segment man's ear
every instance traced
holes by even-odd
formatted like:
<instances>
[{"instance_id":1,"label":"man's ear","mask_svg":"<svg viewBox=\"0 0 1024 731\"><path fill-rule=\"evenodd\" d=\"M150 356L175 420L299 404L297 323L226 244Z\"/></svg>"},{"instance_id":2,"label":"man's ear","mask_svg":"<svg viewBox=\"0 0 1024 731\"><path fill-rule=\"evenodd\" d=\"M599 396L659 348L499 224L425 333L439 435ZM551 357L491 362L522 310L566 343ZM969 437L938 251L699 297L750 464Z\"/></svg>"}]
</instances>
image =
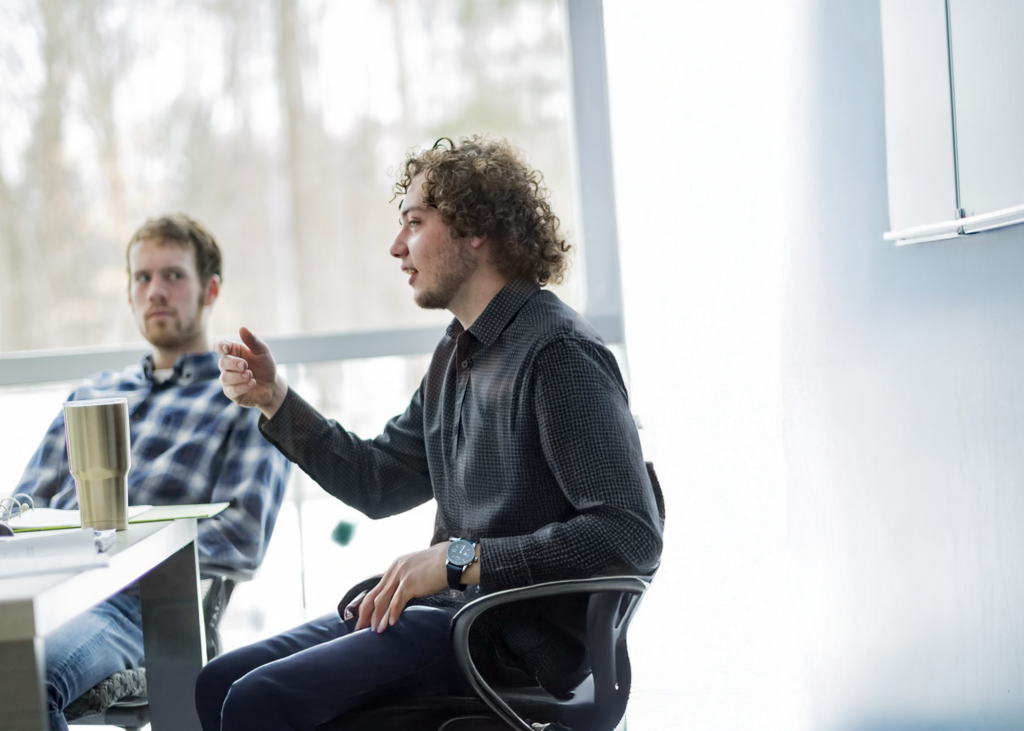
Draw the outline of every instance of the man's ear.
<instances>
[{"instance_id":1,"label":"man's ear","mask_svg":"<svg viewBox=\"0 0 1024 731\"><path fill-rule=\"evenodd\" d=\"M219 275L213 274L207 282L204 298L204 306L211 306L217 298L219 294L219 289L221 281Z\"/></svg>"}]
</instances>

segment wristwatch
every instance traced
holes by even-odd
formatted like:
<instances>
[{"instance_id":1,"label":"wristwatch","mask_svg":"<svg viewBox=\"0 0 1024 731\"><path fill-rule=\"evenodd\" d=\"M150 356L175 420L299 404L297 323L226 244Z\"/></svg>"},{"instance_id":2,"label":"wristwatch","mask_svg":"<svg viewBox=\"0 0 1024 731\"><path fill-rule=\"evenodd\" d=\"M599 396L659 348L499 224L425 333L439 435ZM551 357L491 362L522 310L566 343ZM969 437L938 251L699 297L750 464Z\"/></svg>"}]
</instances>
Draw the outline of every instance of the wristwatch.
<instances>
[{"instance_id":1,"label":"wristwatch","mask_svg":"<svg viewBox=\"0 0 1024 731\"><path fill-rule=\"evenodd\" d=\"M449 588L456 590L464 590L466 586L461 580L463 573L467 567L478 560L475 551L477 542L458 537L451 537L446 554L447 559L446 564Z\"/></svg>"}]
</instances>

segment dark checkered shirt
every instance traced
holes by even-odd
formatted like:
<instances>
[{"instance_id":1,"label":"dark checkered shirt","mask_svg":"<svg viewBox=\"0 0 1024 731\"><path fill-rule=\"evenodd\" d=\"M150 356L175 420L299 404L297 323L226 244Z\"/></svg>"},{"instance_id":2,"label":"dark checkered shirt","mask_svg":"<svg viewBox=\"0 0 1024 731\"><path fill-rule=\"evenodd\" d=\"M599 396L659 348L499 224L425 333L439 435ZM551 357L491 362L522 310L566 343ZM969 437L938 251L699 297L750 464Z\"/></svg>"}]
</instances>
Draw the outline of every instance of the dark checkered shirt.
<instances>
[{"instance_id":1,"label":"dark checkered shirt","mask_svg":"<svg viewBox=\"0 0 1024 731\"><path fill-rule=\"evenodd\" d=\"M432 544L457 536L481 541L481 585L462 592L447 591L418 603L453 607L480 593L551 581L622 572L648 574L657 567L662 546L662 524L617 362L587 322L550 292L515 279L497 294L467 332L455 320L437 347L427 373L405 413L391 420L378 438L364 441L321 415L291 391L272 420L260 420L263 434L330 493L373 518L396 514L435 498L437 510ZM586 664L582 641L587 599L572 597L483 614L475 626L474 656L501 679L503 666L523 670L551 690L569 690Z\"/></svg>"}]
</instances>

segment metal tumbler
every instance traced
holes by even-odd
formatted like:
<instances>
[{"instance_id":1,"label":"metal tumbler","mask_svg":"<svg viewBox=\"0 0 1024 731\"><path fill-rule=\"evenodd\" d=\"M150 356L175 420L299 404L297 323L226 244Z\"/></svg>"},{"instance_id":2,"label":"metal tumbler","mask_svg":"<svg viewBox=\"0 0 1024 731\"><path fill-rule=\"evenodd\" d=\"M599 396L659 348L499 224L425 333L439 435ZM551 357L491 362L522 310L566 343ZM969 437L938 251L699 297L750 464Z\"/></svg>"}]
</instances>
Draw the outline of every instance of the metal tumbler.
<instances>
[{"instance_id":1,"label":"metal tumbler","mask_svg":"<svg viewBox=\"0 0 1024 731\"><path fill-rule=\"evenodd\" d=\"M131 462L127 398L109 398L66 402L64 406L65 431L70 471L75 479L82 525L100 530L113 529L126 530L128 526L128 501L127 478Z\"/></svg>"}]
</instances>

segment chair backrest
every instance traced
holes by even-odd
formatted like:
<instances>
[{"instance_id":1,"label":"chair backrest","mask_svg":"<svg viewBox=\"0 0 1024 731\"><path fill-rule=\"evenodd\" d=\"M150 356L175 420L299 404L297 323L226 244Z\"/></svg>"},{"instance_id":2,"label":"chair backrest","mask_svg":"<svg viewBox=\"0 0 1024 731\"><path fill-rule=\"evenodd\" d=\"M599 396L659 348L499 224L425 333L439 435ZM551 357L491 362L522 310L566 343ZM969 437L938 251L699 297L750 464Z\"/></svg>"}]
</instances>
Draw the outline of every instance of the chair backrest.
<instances>
[{"instance_id":1,"label":"chair backrest","mask_svg":"<svg viewBox=\"0 0 1024 731\"><path fill-rule=\"evenodd\" d=\"M663 529L665 520L665 506L663 493L660 485L660 481L656 473L652 462L644 462L653 490L659 517Z\"/></svg>"},{"instance_id":2,"label":"chair backrest","mask_svg":"<svg viewBox=\"0 0 1024 731\"><path fill-rule=\"evenodd\" d=\"M530 726L520 717L524 714L549 721L556 721L571 729L613 729L623 715L630 690L631 673L625 635L641 598L649 586L649 578L630 575L553 582L499 592L482 597L461 609L453 621L453 648L459 668L481 700L512 728L529 731ZM587 638L592 674L567 698L558 698L538 688L491 688L481 676L471 658L468 640L472 624L479 615L493 606L518 601L563 595L574 593L589 593Z\"/></svg>"},{"instance_id":3,"label":"chair backrest","mask_svg":"<svg viewBox=\"0 0 1024 731\"><path fill-rule=\"evenodd\" d=\"M627 629L644 594L601 592L592 595L589 601L587 629L594 697L594 704L581 714L574 727L581 728L614 727L624 714L631 686L631 669L627 645Z\"/></svg>"}]
</instances>

